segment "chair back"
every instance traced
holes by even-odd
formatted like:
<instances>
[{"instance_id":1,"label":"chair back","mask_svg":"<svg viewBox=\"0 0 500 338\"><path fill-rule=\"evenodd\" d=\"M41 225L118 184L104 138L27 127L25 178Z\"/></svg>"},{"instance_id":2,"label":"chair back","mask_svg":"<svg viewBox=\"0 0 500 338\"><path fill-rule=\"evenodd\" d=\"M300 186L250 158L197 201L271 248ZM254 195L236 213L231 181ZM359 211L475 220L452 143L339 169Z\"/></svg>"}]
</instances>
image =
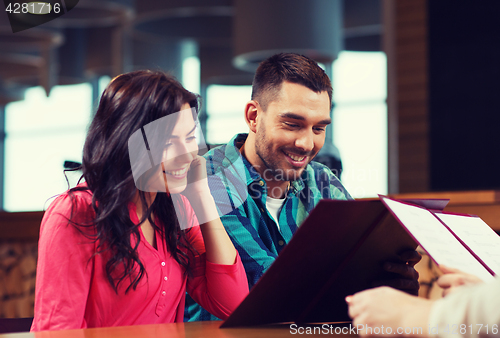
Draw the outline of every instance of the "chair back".
<instances>
[{"instance_id":1,"label":"chair back","mask_svg":"<svg viewBox=\"0 0 500 338\"><path fill-rule=\"evenodd\" d=\"M26 332L30 331L31 326L33 319L33 317L30 317L26 318L0 318L0 333L9 333L22 332Z\"/></svg>"}]
</instances>

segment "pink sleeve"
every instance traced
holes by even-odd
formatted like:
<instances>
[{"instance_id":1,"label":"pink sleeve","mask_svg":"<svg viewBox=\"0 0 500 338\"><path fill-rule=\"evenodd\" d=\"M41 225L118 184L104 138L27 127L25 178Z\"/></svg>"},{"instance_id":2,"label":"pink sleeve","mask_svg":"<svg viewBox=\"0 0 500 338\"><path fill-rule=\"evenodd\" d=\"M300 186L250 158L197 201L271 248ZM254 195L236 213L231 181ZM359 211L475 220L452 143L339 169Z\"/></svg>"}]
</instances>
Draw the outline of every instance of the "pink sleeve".
<instances>
[{"instance_id":1,"label":"pink sleeve","mask_svg":"<svg viewBox=\"0 0 500 338\"><path fill-rule=\"evenodd\" d=\"M236 308L249 292L246 274L242 263L238 253L234 264L228 265L216 264L206 260L203 238L199 226L195 226L191 230L188 237L189 241L197 248L201 255L196 256L192 265L192 277L188 279L187 286L187 290L191 297L204 308L217 317L225 320Z\"/></svg>"},{"instance_id":2,"label":"pink sleeve","mask_svg":"<svg viewBox=\"0 0 500 338\"><path fill-rule=\"evenodd\" d=\"M41 225L39 242L35 298L35 313L31 331L71 329L85 328L87 325L84 319L87 298L89 293L93 264L92 256L95 250L95 246L93 240L84 236L68 220L71 215L73 202L68 195L64 194L56 199L45 213ZM89 198L83 197L80 192L79 196L75 196L75 203L73 213L73 220L77 222L83 222L94 214L90 205Z\"/></svg>"},{"instance_id":3,"label":"pink sleeve","mask_svg":"<svg viewBox=\"0 0 500 338\"><path fill-rule=\"evenodd\" d=\"M183 210L182 221L186 223L186 237L188 241L200 255L206 252L205 251L204 242L196 215L190 203L186 197L181 195L183 205L182 206Z\"/></svg>"}]
</instances>

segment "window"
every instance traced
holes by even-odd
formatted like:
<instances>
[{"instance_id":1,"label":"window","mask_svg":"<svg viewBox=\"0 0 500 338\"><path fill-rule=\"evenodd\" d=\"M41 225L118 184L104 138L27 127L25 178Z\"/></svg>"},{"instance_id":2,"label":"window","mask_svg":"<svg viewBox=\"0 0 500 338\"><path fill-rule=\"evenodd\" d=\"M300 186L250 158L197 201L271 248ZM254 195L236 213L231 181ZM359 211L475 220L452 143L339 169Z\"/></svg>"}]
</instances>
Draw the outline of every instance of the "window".
<instances>
[{"instance_id":1,"label":"window","mask_svg":"<svg viewBox=\"0 0 500 338\"><path fill-rule=\"evenodd\" d=\"M333 65L333 82L335 107L333 114L333 127L334 143L339 149L343 166L343 170L341 178L342 182L353 197L372 197L378 194L386 194L388 190L387 173L387 110L386 102L387 92L387 70L385 53L380 52L341 52L338 58Z\"/></svg>"},{"instance_id":2,"label":"window","mask_svg":"<svg viewBox=\"0 0 500 338\"><path fill-rule=\"evenodd\" d=\"M244 114L245 103L250 100L251 94L251 86L234 86L212 85L207 88L207 116L208 114L207 129L206 142L211 145L226 143L237 133L248 133L248 127L245 121Z\"/></svg>"},{"instance_id":3,"label":"window","mask_svg":"<svg viewBox=\"0 0 500 338\"><path fill-rule=\"evenodd\" d=\"M48 99L41 87L30 88L26 92L24 101L10 103L6 107L5 178L4 201L4 209L8 211L20 211L43 210L48 206L47 202L49 198L65 191L68 187L63 171L63 164L66 160L81 162L82 151L88 124L90 119L92 106L92 90L90 84L78 84L80 85L58 86L53 88ZM73 186L79 174L68 176Z\"/></svg>"}]
</instances>

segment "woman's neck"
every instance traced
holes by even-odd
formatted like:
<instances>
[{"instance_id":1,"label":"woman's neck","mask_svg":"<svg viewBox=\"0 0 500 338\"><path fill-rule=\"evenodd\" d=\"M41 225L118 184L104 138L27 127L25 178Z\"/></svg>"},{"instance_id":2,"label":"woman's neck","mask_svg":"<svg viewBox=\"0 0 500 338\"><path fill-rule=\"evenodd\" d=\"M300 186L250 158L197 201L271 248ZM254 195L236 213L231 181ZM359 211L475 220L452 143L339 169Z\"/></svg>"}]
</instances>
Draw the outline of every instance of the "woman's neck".
<instances>
[{"instance_id":1,"label":"woman's neck","mask_svg":"<svg viewBox=\"0 0 500 338\"><path fill-rule=\"evenodd\" d=\"M139 191L137 191L133 201L136 207L136 212L139 219L141 219L146 211L153 203L156 197L157 193L155 192L145 192L145 194L144 192L146 205L145 204L146 210L143 210L144 205L143 204L140 197Z\"/></svg>"}]
</instances>

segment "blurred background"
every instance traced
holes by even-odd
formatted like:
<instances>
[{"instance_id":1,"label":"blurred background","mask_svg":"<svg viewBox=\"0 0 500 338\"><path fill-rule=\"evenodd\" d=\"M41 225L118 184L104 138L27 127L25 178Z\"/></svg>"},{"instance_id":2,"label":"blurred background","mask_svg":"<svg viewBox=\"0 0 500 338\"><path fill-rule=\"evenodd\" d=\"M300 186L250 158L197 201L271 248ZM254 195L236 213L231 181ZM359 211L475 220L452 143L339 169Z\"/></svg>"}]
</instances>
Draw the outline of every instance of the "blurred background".
<instances>
[{"instance_id":1,"label":"blurred background","mask_svg":"<svg viewBox=\"0 0 500 338\"><path fill-rule=\"evenodd\" d=\"M136 69L160 69L173 73L188 89L202 96L201 127L208 143L214 145L227 142L236 132L247 132L242 109L250 97L253 72L261 60L279 51L294 51L311 57L319 62L333 80L335 106L325 146L318 159L333 168L352 195L358 198L390 193L484 189L500 187L497 153L500 146L496 130L500 117L495 114L499 48L498 25L494 20L500 7L494 0L487 0L474 5L441 1L437 4L416 0L402 2L375 0L276 0L272 1L224 0L140 0L81 0L75 8L51 22L13 34L5 11L0 17L0 147L0 208L7 211L44 210L49 198L67 189L68 185L62 171L74 162L79 163L86 130L103 89L113 76ZM80 173L71 173L68 177L72 186Z\"/></svg>"},{"instance_id":2,"label":"blurred background","mask_svg":"<svg viewBox=\"0 0 500 338\"><path fill-rule=\"evenodd\" d=\"M46 24L13 34L5 11L0 12L0 208L8 212L0 213L0 240L17 245L0 245L0 281L7 270L14 282L0 283L0 317L31 316L36 258L36 242L41 211L47 208L51 197L69 188L62 169L80 162L85 134L102 92L111 78L124 72L140 69L161 69L172 73L190 90L201 95L200 125L207 142L212 145L227 143L234 134L247 131L242 111L250 96L253 73L260 61L278 52L297 52L315 59L331 77L334 90L333 123L318 159L335 170L350 193L357 198L388 194L489 190L488 203L497 201L495 190L500 187L500 116L497 102L500 70L500 2L496 0L468 1L380 0L81 0L70 12ZM80 173L68 174L69 185L74 185Z\"/></svg>"},{"instance_id":3,"label":"blurred background","mask_svg":"<svg viewBox=\"0 0 500 338\"><path fill-rule=\"evenodd\" d=\"M329 131L326 144L319 159L336 170L351 193L359 198L388 192L387 172L387 59L382 47L382 2L377 0L260 1L236 0L171 0L167 1L147 0L80 0L75 8L51 22L17 33L12 33L6 13L1 13L0 58L0 109L3 119L2 160L0 164L2 196L0 206L7 211L25 211L44 210L50 202L49 198L66 190L68 186L63 173L64 163L81 162L82 147L88 125L96 108L101 93L111 78L124 72L140 69L161 69L172 73L188 89L202 96L200 123L207 142L212 145L227 143L236 133L248 131L243 115L244 104L250 99L253 74L260 61L277 52L292 51L310 56L321 64L333 81L335 106L333 127ZM68 173L70 184L74 185L80 173Z\"/></svg>"}]
</instances>

